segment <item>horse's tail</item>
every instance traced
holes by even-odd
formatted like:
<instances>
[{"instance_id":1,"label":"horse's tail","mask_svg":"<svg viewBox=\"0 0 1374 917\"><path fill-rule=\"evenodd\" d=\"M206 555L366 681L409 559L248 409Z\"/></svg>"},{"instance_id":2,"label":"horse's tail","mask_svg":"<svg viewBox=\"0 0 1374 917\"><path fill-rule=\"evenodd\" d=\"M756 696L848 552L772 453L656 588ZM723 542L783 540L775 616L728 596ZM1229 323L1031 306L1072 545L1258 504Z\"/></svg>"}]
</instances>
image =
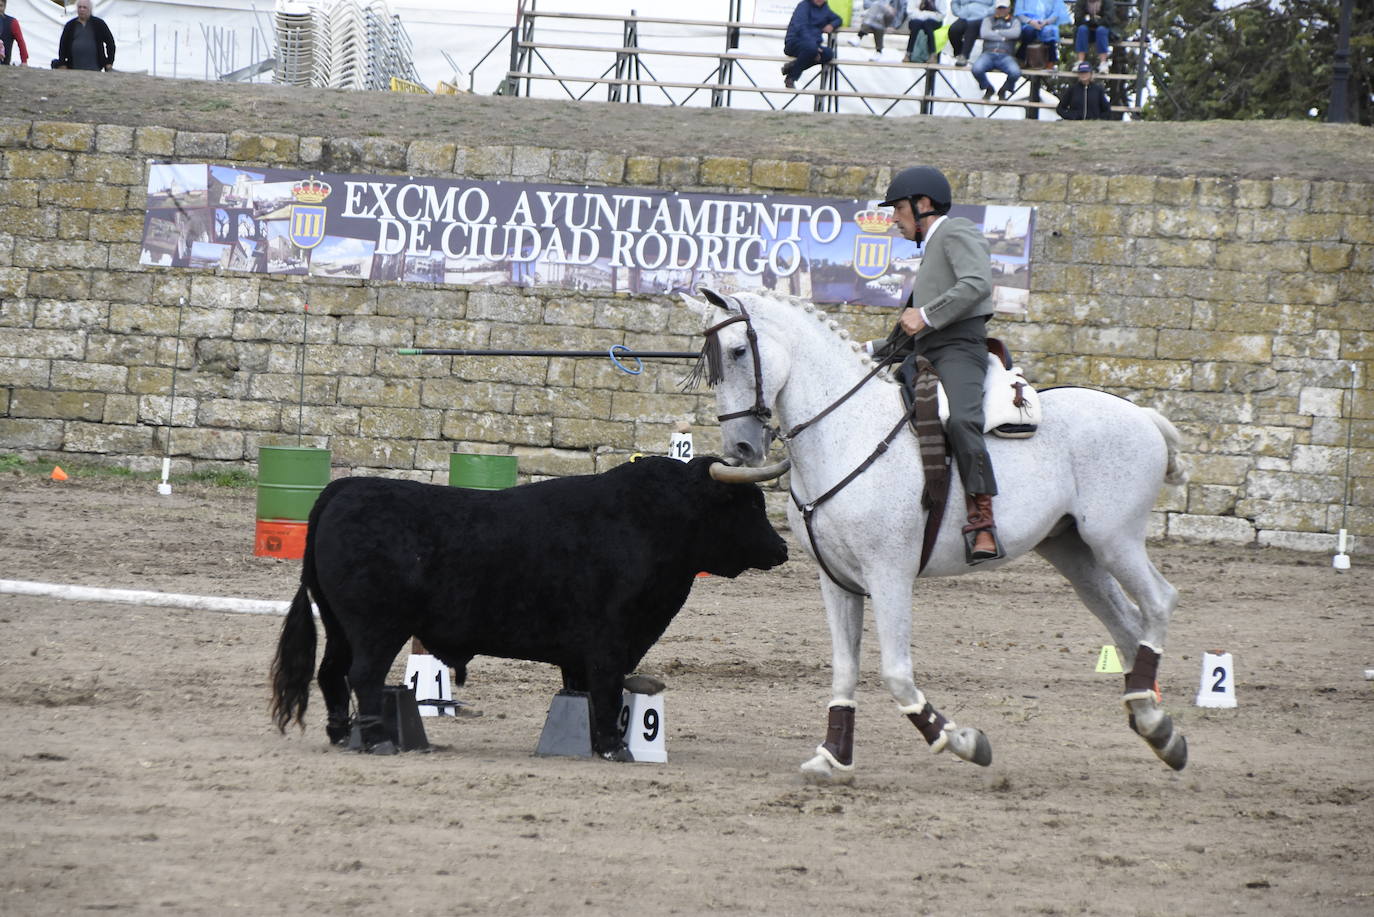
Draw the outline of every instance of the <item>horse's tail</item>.
<instances>
[{"instance_id":1,"label":"horse's tail","mask_svg":"<svg viewBox=\"0 0 1374 917\"><path fill-rule=\"evenodd\" d=\"M272 692L271 715L282 733L293 719L304 730L303 719L310 693L310 680L313 673L316 644L316 632L309 594L303 578L285 619L271 671ZM309 564L311 559L308 551L304 563Z\"/></svg>"},{"instance_id":2,"label":"horse's tail","mask_svg":"<svg viewBox=\"0 0 1374 917\"><path fill-rule=\"evenodd\" d=\"M1187 482L1189 476L1187 468L1179 452L1179 446L1182 440L1181 433L1165 416L1155 409L1145 407L1144 410L1163 436L1167 447L1167 463L1164 483L1172 485L1181 485Z\"/></svg>"}]
</instances>

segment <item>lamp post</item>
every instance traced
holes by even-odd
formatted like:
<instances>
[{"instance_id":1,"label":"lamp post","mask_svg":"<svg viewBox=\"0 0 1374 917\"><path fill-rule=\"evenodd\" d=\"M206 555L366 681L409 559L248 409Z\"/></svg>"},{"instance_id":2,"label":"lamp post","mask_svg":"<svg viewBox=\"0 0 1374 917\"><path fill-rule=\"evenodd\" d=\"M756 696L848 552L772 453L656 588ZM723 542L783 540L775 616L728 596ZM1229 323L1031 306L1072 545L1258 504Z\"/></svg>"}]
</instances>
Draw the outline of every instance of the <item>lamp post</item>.
<instances>
[{"instance_id":1,"label":"lamp post","mask_svg":"<svg viewBox=\"0 0 1374 917\"><path fill-rule=\"evenodd\" d=\"M1333 74L1328 115L1328 123L1345 123L1349 122L1348 87L1351 69L1350 60L1350 27L1352 0L1341 0L1339 31L1333 65Z\"/></svg>"}]
</instances>

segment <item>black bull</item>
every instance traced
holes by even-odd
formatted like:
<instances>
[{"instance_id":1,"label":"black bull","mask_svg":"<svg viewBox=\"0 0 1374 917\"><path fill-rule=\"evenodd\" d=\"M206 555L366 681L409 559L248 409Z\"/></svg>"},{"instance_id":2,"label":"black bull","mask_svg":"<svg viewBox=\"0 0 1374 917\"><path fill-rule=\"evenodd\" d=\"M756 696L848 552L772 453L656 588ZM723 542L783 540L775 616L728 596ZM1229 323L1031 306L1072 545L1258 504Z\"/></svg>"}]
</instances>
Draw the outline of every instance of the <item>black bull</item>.
<instances>
[{"instance_id":1,"label":"black bull","mask_svg":"<svg viewBox=\"0 0 1374 917\"><path fill-rule=\"evenodd\" d=\"M317 678L326 705L328 738L336 744L349 740L349 687L357 696L357 721L365 749L392 751L381 721L383 681L400 649L413 635L464 680L468 661L479 654L559 665L566 688L590 693L593 749L607 759L630 760L616 724L624 681L682 608L699 570L732 578L750 568L769 569L787 560L786 545L767 520L763 495L757 484L717 482L709 471L719 459L700 457L688 464L653 456L595 475L569 477L487 492L368 477L340 479L325 487L310 515L300 586L286 617L272 669L272 715L282 731L293 718L303 729L316 641L310 598L314 597L327 639Z\"/></svg>"}]
</instances>

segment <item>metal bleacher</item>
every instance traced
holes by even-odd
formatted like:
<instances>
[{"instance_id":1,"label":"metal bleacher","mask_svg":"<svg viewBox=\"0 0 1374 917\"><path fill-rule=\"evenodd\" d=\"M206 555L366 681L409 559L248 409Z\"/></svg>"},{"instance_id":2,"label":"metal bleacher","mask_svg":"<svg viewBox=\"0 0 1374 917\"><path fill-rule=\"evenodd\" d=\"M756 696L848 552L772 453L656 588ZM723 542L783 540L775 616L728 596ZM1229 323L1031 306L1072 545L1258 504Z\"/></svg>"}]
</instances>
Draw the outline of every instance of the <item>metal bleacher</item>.
<instances>
[{"instance_id":1,"label":"metal bleacher","mask_svg":"<svg viewBox=\"0 0 1374 917\"><path fill-rule=\"evenodd\" d=\"M968 75L970 69L947 63L911 63L896 59L864 60L842 52L833 62L807 70L795 89L784 89L780 69L789 59L781 54L786 24L765 24L740 21L741 0L732 0L729 21L711 21L537 10L535 0L524 0L510 35L510 63L500 93L535 96L554 84L572 99L598 98L603 87L606 101L704 107L744 107L773 110L810 108L815 111L868 113L876 115L937 114L985 117L1002 110L1019 110L1032 119L1057 106L1057 93L1075 78L1067 69L1026 69L1011 98L984 100ZM1113 43L1111 72L1094 76L1104 84L1116 117L1139 114L1146 70L1148 0L1120 5L1134 38ZM1060 66L1074 60L1072 38L1061 39ZM889 47L904 51L907 32L888 33ZM695 80L679 76L698 64L703 77ZM658 79L655 68L679 74L675 79ZM848 29L831 36L832 43L854 33Z\"/></svg>"}]
</instances>

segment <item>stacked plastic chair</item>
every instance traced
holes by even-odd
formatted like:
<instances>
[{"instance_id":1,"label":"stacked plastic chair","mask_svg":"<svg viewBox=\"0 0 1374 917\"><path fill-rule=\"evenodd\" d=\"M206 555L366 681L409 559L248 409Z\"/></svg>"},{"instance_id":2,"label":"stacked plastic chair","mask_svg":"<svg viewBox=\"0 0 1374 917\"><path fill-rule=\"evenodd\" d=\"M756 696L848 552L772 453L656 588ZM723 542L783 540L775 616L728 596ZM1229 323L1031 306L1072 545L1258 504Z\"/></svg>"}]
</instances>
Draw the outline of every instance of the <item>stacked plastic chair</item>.
<instances>
[{"instance_id":1,"label":"stacked plastic chair","mask_svg":"<svg viewBox=\"0 0 1374 917\"><path fill-rule=\"evenodd\" d=\"M278 47L276 82L332 88L384 90L390 88L392 77L419 83L413 62L413 46L398 16L391 13L383 0L328 0L310 5L297 0L278 0L276 15Z\"/></svg>"}]
</instances>

